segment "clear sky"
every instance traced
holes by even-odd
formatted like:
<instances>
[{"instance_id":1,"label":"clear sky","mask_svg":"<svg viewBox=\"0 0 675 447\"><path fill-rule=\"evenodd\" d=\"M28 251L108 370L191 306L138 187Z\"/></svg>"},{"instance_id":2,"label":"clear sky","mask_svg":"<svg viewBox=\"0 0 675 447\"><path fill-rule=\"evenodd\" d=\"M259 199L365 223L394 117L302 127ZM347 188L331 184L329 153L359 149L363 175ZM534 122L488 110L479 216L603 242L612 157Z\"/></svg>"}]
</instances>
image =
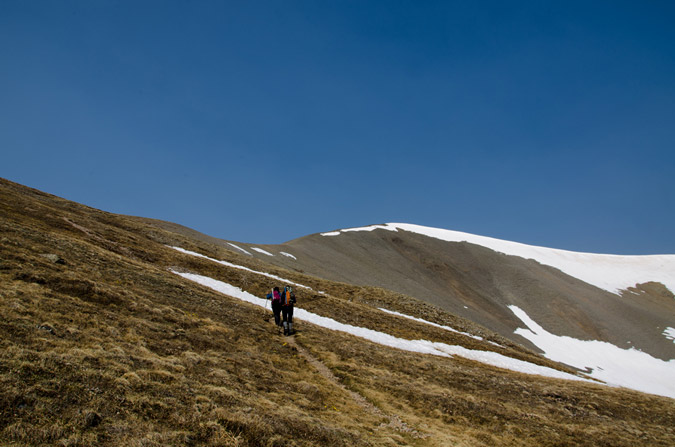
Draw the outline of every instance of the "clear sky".
<instances>
[{"instance_id":1,"label":"clear sky","mask_svg":"<svg viewBox=\"0 0 675 447\"><path fill-rule=\"evenodd\" d=\"M2 0L0 4L0 176L107 211L169 220L224 239L255 243L279 243L312 233L385 222L408 222L568 250L626 254L675 253L675 1L512 1L210 1Z\"/></svg>"}]
</instances>

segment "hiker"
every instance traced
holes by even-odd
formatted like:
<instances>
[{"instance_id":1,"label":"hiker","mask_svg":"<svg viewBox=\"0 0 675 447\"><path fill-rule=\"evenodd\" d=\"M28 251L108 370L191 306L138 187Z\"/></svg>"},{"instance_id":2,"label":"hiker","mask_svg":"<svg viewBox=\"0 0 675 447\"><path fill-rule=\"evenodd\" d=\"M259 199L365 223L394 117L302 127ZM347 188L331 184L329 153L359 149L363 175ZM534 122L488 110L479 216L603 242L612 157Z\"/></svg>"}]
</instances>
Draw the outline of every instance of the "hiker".
<instances>
[{"instance_id":1,"label":"hiker","mask_svg":"<svg viewBox=\"0 0 675 447\"><path fill-rule=\"evenodd\" d=\"M289 335L293 334L293 307L296 301L295 296L290 286L286 286L281 296L281 308L283 319L284 335Z\"/></svg>"},{"instance_id":2,"label":"hiker","mask_svg":"<svg viewBox=\"0 0 675 447\"><path fill-rule=\"evenodd\" d=\"M274 287L272 293L267 294L267 299L271 299L271 305L274 316L275 323L277 326L281 326L281 295L279 287Z\"/></svg>"}]
</instances>

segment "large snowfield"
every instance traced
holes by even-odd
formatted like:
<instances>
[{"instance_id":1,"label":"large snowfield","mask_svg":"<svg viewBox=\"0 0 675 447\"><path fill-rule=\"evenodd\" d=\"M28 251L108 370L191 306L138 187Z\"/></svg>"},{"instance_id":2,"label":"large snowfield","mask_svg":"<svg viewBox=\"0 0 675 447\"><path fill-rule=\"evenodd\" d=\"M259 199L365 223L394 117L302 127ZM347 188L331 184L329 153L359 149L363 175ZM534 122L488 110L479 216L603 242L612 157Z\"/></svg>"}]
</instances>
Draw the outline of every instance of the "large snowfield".
<instances>
[{"instance_id":1,"label":"large snowfield","mask_svg":"<svg viewBox=\"0 0 675 447\"><path fill-rule=\"evenodd\" d=\"M597 341L584 341L552 334L533 321L524 311L515 306L510 306L511 311L520 319L527 328L518 329L516 333L528 339L542 350L545 356L555 361L561 362L585 371L587 376L613 386L619 386L675 399L675 360L664 361L634 349L625 350L605 342ZM449 357L455 355L512 371L570 380L587 380L580 377L508 357L494 352L475 350L424 340L407 340L369 329L347 324L297 308L294 317L329 329L348 333L382 345L413 352ZM174 273L224 294L266 308L266 300L255 296L229 284L202 275L173 271ZM171 247L186 254L200 257L232 267L252 271L245 267L212 258L177 247ZM455 332L455 329L387 310L381 310ZM263 272L255 272L283 282L309 289L309 287Z\"/></svg>"},{"instance_id":2,"label":"large snowfield","mask_svg":"<svg viewBox=\"0 0 675 447\"><path fill-rule=\"evenodd\" d=\"M600 341L587 341L552 334L533 321L525 312L516 306L509 306L516 316L526 325L527 329L517 329L516 333L529 340L543 351L546 358L588 371L589 376L606 383L649 393L675 398L675 360L665 361L653 357L646 353L633 348L629 349L623 349L609 343Z\"/></svg>"},{"instance_id":3,"label":"large snowfield","mask_svg":"<svg viewBox=\"0 0 675 447\"><path fill-rule=\"evenodd\" d=\"M653 281L663 283L670 291L675 293L675 255L627 256L583 253L533 246L455 231L401 223L386 223L388 224L347 229L321 234L325 236L337 236L346 232L382 230L395 231L401 230L419 234L449 242L466 242L482 246L504 254L535 260L542 264L554 267L571 276L615 294L637 284Z\"/></svg>"}]
</instances>

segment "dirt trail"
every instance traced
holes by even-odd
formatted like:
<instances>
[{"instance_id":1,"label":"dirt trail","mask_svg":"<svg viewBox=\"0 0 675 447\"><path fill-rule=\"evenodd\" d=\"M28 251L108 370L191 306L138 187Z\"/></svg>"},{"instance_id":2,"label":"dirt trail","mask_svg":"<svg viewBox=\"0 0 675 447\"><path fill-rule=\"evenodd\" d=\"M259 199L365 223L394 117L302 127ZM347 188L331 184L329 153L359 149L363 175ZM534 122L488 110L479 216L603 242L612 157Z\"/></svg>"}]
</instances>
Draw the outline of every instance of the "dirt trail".
<instances>
[{"instance_id":1,"label":"dirt trail","mask_svg":"<svg viewBox=\"0 0 675 447\"><path fill-rule=\"evenodd\" d=\"M289 345L297 349L298 353L304 357L317 371L319 374L339 388L346 392L354 401L366 411L374 415L387 419L389 423L383 423L378 427L379 429L390 428L399 432L405 433L417 439L423 439L428 437L429 435L420 432L412 428L404 422L396 415L391 415L387 414L367 400L364 396L357 392L349 389L344 385L340 381L324 363L310 353L295 340L295 337L287 337L286 339Z\"/></svg>"}]
</instances>

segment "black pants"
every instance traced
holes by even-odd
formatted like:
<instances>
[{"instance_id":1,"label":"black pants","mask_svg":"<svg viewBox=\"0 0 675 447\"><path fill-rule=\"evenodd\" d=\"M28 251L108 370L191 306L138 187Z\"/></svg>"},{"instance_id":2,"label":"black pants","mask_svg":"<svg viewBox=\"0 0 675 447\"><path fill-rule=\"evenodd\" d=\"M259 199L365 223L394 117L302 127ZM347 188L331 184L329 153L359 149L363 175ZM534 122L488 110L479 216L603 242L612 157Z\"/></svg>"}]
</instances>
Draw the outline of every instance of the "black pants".
<instances>
[{"instance_id":1,"label":"black pants","mask_svg":"<svg viewBox=\"0 0 675 447\"><path fill-rule=\"evenodd\" d=\"M274 316L275 324L278 326L282 325L281 324L281 312L282 308L281 303L280 301L274 301L273 299L272 304L272 309Z\"/></svg>"},{"instance_id":2,"label":"black pants","mask_svg":"<svg viewBox=\"0 0 675 447\"><path fill-rule=\"evenodd\" d=\"M293 307L294 306L291 305L287 306L281 306L282 313L284 322L292 323L293 315Z\"/></svg>"}]
</instances>

